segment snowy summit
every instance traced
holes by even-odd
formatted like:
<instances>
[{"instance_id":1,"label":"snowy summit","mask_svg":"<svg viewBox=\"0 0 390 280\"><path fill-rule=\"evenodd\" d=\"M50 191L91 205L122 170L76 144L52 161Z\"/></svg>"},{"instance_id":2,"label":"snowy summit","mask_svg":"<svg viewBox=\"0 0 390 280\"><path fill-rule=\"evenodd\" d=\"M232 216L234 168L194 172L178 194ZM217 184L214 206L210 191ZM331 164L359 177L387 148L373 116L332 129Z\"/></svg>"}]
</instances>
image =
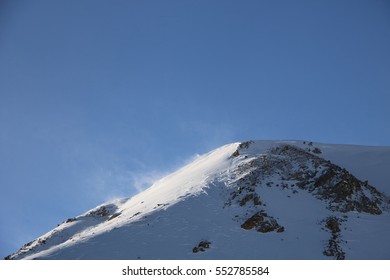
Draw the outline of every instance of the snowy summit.
<instances>
[{"instance_id":1,"label":"snowy summit","mask_svg":"<svg viewBox=\"0 0 390 280\"><path fill-rule=\"evenodd\" d=\"M226 145L198 158L191 163L155 183L148 189L133 197L109 202L76 217L70 218L51 231L26 244L17 252L6 257L6 259L390 259L390 215L389 211L390 177L390 148L343 145L331 145L300 141L251 141Z\"/></svg>"}]
</instances>

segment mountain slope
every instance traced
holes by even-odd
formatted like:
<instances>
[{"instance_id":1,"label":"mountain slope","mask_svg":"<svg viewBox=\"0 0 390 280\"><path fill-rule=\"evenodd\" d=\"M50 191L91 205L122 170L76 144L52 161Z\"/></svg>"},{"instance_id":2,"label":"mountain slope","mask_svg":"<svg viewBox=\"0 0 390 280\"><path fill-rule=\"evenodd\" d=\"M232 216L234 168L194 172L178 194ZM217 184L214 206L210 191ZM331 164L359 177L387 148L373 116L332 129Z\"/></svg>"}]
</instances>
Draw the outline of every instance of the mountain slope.
<instances>
[{"instance_id":1,"label":"mountain slope","mask_svg":"<svg viewBox=\"0 0 390 280\"><path fill-rule=\"evenodd\" d=\"M80 216L69 219L51 231L26 245L7 259L256 259L390 259L390 227L389 198L384 194L389 194L390 148L341 145L329 145L298 141L257 141L226 145L198 158L193 162L159 181L143 192L131 198L114 201L97 207Z\"/></svg>"}]
</instances>

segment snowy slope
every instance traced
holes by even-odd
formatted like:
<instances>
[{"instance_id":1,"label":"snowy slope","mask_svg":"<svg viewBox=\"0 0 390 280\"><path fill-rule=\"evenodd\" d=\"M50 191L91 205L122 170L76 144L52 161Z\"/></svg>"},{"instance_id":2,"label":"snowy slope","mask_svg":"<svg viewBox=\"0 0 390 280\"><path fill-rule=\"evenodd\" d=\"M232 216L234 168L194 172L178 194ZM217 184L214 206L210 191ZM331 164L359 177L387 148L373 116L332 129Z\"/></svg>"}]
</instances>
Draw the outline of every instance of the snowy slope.
<instances>
[{"instance_id":1,"label":"snowy slope","mask_svg":"<svg viewBox=\"0 0 390 280\"><path fill-rule=\"evenodd\" d=\"M390 215L389 211L390 177L390 148L341 145L330 145L299 141L257 141L226 145L198 158L193 162L155 183L148 189L132 198L113 201L95 208L77 217L69 219L48 233L22 247L18 252L7 257L11 259L345 259L390 259Z\"/></svg>"}]
</instances>

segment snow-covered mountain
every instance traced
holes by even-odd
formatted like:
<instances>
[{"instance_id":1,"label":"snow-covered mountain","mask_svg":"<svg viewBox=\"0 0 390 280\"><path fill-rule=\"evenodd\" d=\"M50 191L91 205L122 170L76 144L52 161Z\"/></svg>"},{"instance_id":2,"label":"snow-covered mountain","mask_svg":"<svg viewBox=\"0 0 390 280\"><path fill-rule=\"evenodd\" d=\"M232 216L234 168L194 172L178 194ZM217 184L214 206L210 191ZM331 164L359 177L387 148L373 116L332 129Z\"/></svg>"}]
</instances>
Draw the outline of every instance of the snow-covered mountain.
<instances>
[{"instance_id":1,"label":"snow-covered mountain","mask_svg":"<svg viewBox=\"0 0 390 280\"><path fill-rule=\"evenodd\" d=\"M390 178L390 148L343 145L331 145L300 141L250 141L226 145L198 158L191 163L155 183L148 189L133 197L109 202L76 217L70 218L51 231L26 245L6 259L390 259L390 214L389 210Z\"/></svg>"}]
</instances>

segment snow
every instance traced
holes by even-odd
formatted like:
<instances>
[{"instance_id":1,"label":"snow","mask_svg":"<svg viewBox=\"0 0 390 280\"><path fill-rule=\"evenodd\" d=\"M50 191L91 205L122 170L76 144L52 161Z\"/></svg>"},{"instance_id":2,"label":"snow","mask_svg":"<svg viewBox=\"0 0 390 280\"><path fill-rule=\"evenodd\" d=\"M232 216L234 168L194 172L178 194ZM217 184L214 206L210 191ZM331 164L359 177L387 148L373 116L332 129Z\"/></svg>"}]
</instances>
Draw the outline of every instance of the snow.
<instances>
[{"instance_id":1,"label":"snow","mask_svg":"<svg viewBox=\"0 0 390 280\"><path fill-rule=\"evenodd\" d=\"M295 188L283 189L275 186L282 183L282 179L274 174L272 178L274 186L268 186L263 182L258 183L255 189L263 204L262 206L247 205L243 207L233 203L228 207L226 203L238 179L246 176L249 170L239 175L234 174L240 164L248 163L254 158L267 154L270 149L282 145L287 144L311 151L316 147L322 150L320 156L345 168L362 180L367 180L382 192L389 194L390 171L390 148L324 144L299 141L256 141L247 148L239 149L240 157L231 156L238 149L240 142L226 145L198 158L191 163L153 184L150 188L131 198L112 201L87 212L45 234L18 254L14 258L37 259L330 259L322 253L330 234L324 227L323 221L330 216L346 217L342 225L342 247L349 259L390 259L390 215L387 211L381 215L372 215L365 213L340 213L329 210L325 202L316 198L308 191ZM267 214L275 218L286 230L280 233L274 232L261 233L254 230L245 230L239 226L258 209L266 210ZM203 239L211 242L210 247L203 252L193 253L192 249Z\"/></svg>"}]
</instances>

